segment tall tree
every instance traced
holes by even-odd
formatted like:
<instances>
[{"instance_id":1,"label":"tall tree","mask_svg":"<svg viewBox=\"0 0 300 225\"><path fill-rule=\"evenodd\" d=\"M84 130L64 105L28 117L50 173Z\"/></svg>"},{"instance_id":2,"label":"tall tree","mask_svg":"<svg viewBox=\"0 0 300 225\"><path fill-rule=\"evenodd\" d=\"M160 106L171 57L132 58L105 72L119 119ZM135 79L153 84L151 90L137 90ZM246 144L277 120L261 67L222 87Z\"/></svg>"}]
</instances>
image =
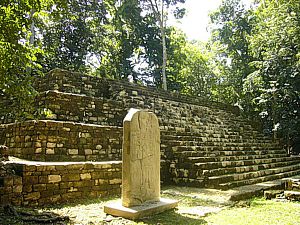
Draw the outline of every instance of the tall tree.
<instances>
[{"instance_id":1,"label":"tall tree","mask_svg":"<svg viewBox=\"0 0 300 225\"><path fill-rule=\"evenodd\" d=\"M211 90L214 85L215 81L215 77L209 67L209 62L208 64L209 57L205 50L205 46L201 43L188 41L186 36L181 30L170 27L167 31L167 37L168 41L167 43L169 59L169 63L167 69L167 73L169 90L175 91L190 95L199 96L205 98L211 98L212 96Z\"/></svg>"},{"instance_id":2,"label":"tall tree","mask_svg":"<svg viewBox=\"0 0 300 225\"><path fill-rule=\"evenodd\" d=\"M154 43L157 38L155 34L157 30L155 26L155 21L151 20L147 14L142 17L142 9L140 6L139 1L135 0L129 0L127 1L122 1L118 4L113 4L108 6L109 10L108 24L104 25L105 31L105 36L101 39L97 38L95 41L96 45L94 51L100 63L97 72L103 75L107 74L115 78L127 79L131 75L135 81L140 80L140 75L136 68L142 59L143 58L147 58L148 50L149 43L150 38Z\"/></svg>"},{"instance_id":3,"label":"tall tree","mask_svg":"<svg viewBox=\"0 0 300 225\"><path fill-rule=\"evenodd\" d=\"M144 0L146 8L146 9L151 10L159 25L161 35L162 47L162 69L161 67L162 73L162 86L164 90L167 90L167 78L166 74L167 60L167 54L166 33L166 24L168 16L168 14L170 6L173 6L179 3L183 3L186 1L184 0ZM175 17L179 18L183 16L184 14L184 9L181 9L177 6L174 12Z\"/></svg>"},{"instance_id":4,"label":"tall tree","mask_svg":"<svg viewBox=\"0 0 300 225\"><path fill-rule=\"evenodd\" d=\"M220 99L227 100L228 103L240 103L240 101L243 97L243 81L253 70L250 64L253 60L253 58L249 49L249 41L248 37L251 33L253 22L252 10L247 10L240 0L223 0L222 3L218 9L210 15L212 26L212 37L210 42L211 48L215 53L216 65L218 69L216 72L220 81ZM224 93L224 87L229 91ZM225 94L225 96L221 93Z\"/></svg>"},{"instance_id":5,"label":"tall tree","mask_svg":"<svg viewBox=\"0 0 300 225\"><path fill-rule=\"evenodd\" d=\"M106 22L106 17L107 13L104 3L101 1L87 0L82 1L80 0L64 0L54 3L50 3L46 9L45 9L39 29L40 34L42 37L42 44L44 52L41 62L45 71L48 71L57 67L79 71L87 71L86 63L88 59L88 56L92 49L94 37L102 38L104 31L102 27ZM96 30L91 30L96 23L100 28Z\"/></svg>"},{"instance_id":6,"label":"tall tree","mask_svg":"<svg viewBox=\"0 0 300 225\"><path fill-rule=\"evenodd\" d=\"M32 78L39 68L36 62L36 54L40 51L30 43L29 38L31 34L30 29L33 19L35 18L41 7L41 1L37 0L20 0L16 1L6 0L0 1L0 86L0 97L3 101L0 101L0 117L7 117L20 118L28 116L33 110L31 102L33 101L34 91L32 87ZM33 9L37 13L32 13Z\"/></svg>"},{"instance_id":7,"label":"tall tree","mask_svg":"<svg viewBox=\"0 0 300 225\"><path fill-rule=\"evenodd\" d=\"M251 37L251 47L253 55L257 60L254 61L255 71L245 84L246 90L252 94L255 98L254 105L269 126L269 130L282 135L288 140L293 136L299 136L300 132L300 69L299 57L300 53L300 2L296 0L279 0L275 1L269 0L265 0L260 3L256 11L257 23Z\"/></svg>"}]
</instances>

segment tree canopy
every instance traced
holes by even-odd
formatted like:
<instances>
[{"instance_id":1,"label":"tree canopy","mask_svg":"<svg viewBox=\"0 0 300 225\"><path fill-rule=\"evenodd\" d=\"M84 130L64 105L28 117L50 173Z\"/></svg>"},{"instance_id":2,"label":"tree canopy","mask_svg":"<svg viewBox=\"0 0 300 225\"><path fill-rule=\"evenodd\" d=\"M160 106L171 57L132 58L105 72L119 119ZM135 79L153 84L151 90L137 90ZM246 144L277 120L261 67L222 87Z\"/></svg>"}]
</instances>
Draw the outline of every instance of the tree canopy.
<instances>
[{"instance_id":1,"label":"tree canopy","mask_svg":"<svg viewBox=\"0 0 300 225\"><path fill-rule=\"evenodd\" d=\"M33 78L57 67L65 69L84 72L95 76L108 77L114 79L131 79L135 82L160 88L167 86L170 91L196 96L239 106L245 117L263 121L266 132L275 134L288 140L300 134L299 118L300 58L300 2L296 0L257 0L248 8L239 0L223 0L219 8L210 15L211 38L206 44L195 41L189 41L182 31L166 24L168 14L173 13L178 19L184 15L184 0L125 0L106 0L100 1L82 0L2 0L0 4L0 83L1 112L0 116L7 115L17 118L27 118L34 115L32 104L35 93L32 84Z\"/></svg>"}]
</instances>

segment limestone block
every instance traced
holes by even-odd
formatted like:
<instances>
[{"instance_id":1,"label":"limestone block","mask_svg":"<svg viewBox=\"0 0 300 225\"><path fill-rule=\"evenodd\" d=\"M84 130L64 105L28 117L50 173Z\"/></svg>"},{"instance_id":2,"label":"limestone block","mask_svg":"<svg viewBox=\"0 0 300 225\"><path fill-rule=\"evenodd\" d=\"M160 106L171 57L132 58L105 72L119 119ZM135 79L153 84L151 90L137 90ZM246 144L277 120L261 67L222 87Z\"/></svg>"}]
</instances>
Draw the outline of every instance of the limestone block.
<instances>
[{"instance_id":1,"label":"limestone block","mask_svg":"<svg viewBox=\"0 0 300 225\"><path fill-rule=\"evenodd\" d=\"M79 174L65 174L67 175L63 175L62 178L63 181L79 181L80 179L80 178Z\"/></svg>"},{"instance_id":2,"label":"limestone block","mask_svg":"<svg viewBox=\"0 0 300 225\"><path fill-rule=\"evenodd\" d=\"M108 182L108 180L104 179L97 179L96 181L95 179L95 184L96 186L99 185L107 184Z\"/></svg>"},{"instance_id":3,"label":"limestone block","mask_svg":"<svg viewBox=\"0 0 300 225\"><path fill-rule=\"evenodd\" d=\"M61 176L59 175L48 175L48 182L51 183L56 183L61 181Z\"/></svg>"},{"instance_id":4,"label":"limestone block","mask_svg":"<svg viewBox=\"0 0 300 225\"><path fill-rule=\"evenodd\" d=\"M96 145L96 148L97 150L101 150L102 149L102 145Z\"/></svg>"},{"instance_id":5,"label":"limestone block","mask_svg":"<svg viewBox=\"0 0 300 225\"><path fill-rule=\"evenodd\" d=\"M50 148L47 148L46 150L46 154L54 154L55 153L54 149Z\"/></svg>"},{"instance_id":6,"label":"limestone block","mask_svg":"<svg viewBox=\"0 0 300 225\"><path fill-rule=\"evenodd\" d=\"M160 133L158 120L155 114L134 109L130 109L123 122L123 153L122 176L122 206L129 207L139 205L147 201L159 201L160 197Z\"/></svg>"},{"instance_id":7,"label":"limestone block","mask_svg":"<svg viewBox=\"0 0 300 225\"><path fill-rule=\"evenodd\" d=\"M32 192L24 196L24 200L38 200L40 197L40 192Z\"/></svg>"},{"instance_id":8,"label":"limestone block","mask_svg":"<svg viewBox=\"0 0 300 225\"><path fill-rule=\"evenodd\" d=\"M289 179L287 180L285 185L287 190L300 190L300 179Z\"/></svg>"},{"instance_id":9,"label":"limestone block","mask_svg":"<svg viewBox=\"0 0 300 225\"><path fill-rule=\"evenodd\" d=\"M66 131L70 131L71 129L67 127L63 127L63 129L61 130Z\"/></svg>"},{"instance_id":10,"label":"limestone block","mask_svg":"<svg viewBox=\"0 0 300 225\"><path fill-rule=\"evenodd\" d=\"M85 155L92 155L93 153L94 152L90 149L85 149L84 152L85 150Z\"/></svg>"},{"instance_id":11,"label":"limestone block","mask_svg":"<svg viewBox=\"0 0 300 225\"><path fill-rule=\"evenodd\" d=\"M24 185L28 185L31 184L29 185L36 184L38 183L38 176L25 176L24 178L23 176L23 181Z\"/></svg>"},{"instance_id":12,"label":"limestone block","mask_svg":"<svg viewBox=\"0 0 300 225\"><path fill-rule=\"evenodd\" d=\"M17 186L13 186L13 192L16 193L22 193L23 187L22 185L15 185Z\"/></svg>"},{"instance_id":13,"label":"limestone block","mask_svg":"<svg viewBox=\"0 0 300 225\"><path fill-rule=\"evenodd\" d=\"M40 148L41 146L41 142L35 142L35 146L36 148Z\"/></svg>"},{"instance_id":14,"label":"limestone block","mask_svg":"<svg viewBox=\"0 0 300 225\"><path fill-rule=\"evenodd\" d=\"M117 178L111 180L109 180L109 184L121 184L122 180Z\"/></svg>"},{"instance_id":15,"label":"limestone block","mask_svg":"<svg viewBox=\"0 0 300 225\"><path fill-rule=\"evenodd\" d=\"M56 147L56 143L48 142L47 144L47 148L52 148Z\"/></svg>"},{"instance_id":16,"label":"limestone block","mask_svg":"<svg viewBox=\"0 0 300 225\"><path fill-rule=\"evenodd\" d=\"M91 178L91 174L89 173L83 173L85 174L80 174L81 181L82 180L92 179Z\"/></svg>"},{"instance_id":17,"label":"limestone block","mask_svg":"<svg viewBox=\"0 0 300 225\"><path fill-rule=\"evenodd\" d=\"M78 155L78 149L69 149L68 152L70 155Z\"/></svg>"},{"instance_id":18,"label":"limestone block","mask_svg":"<svg viewBox=\"0 0 300 225\"><path fill-rule=\"evenodd\" d=\"M24 193L28 192L26 193L32 192L32 185L24 185L23 188L22 192L23 191Z\"/></svg>"},{"instance_id":19,"label":"limestone block","mask_svg":"<svg viewBox=\"0 0 300 225\"><path fill-rule=\"evenodd\" d=\"M300 198L300 192L298 191L284 191L284 195L287 199L292 200L298 200L299 202Z\"/></svg>"},{"instance_id":20,"label":"limestone block","mask_svg":"<svg viewBox=\"0 0 300 225\"><path fill-rule=\"evenodd\" d=\"M29 136L25 136L25 142L32 140L31 139L31 137Z\"/></svg>"},{"instance_id":21,"label":"limestone block","mask_svg":"<svg viewBox=\"0 0 300 225\"><path fill-rule=\"evenodd\" d=\"M146 203L142 205L129 208L124 207L119 201L117 202L112 202L108 205L104 207L104 212L115 216L119 216L130 219L134 220L136 219L140 219L151 215L160 213L167 210L177 207L178 203L177 201L168 199L160 199L160 201Z\"/></svg>"},{"instance_id":22,"label":"limestone block","mask_svg":"<svg viewBox=\"0 0 300 225\"><path fill-rule=\"evenodd\" d=\"M276 197L281 195L284 191L282 190L268 190L264 191L264 197L269 200L273 198L277 198Z\"/></svg>"}]
</instances>

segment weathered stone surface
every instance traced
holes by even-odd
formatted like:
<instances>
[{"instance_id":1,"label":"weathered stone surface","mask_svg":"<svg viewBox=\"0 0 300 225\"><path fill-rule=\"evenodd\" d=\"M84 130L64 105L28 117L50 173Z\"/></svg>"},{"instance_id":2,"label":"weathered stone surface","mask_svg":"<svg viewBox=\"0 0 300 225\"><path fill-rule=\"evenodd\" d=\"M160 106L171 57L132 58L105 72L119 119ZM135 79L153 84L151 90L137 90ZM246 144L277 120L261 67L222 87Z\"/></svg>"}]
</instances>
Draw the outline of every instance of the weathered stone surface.
<instances>
[{"instance_id":1,"label":"weathered stone surface","mask_svg":"<svg viewBox=\"0 0 300 225\"><path fill-rule=\"evenodd\" d=\"M9 150L7 146L1 145L0 146L0 158L2 161L7 160L8 160L9 152Z\"/></svg>"},{"instance_id":2,"label":"weathered stone surface","mask_svg":"<svg viewBox=\"0 0 300 225\"><path fill-rule=\"evenodd\" d=\"M285 191L283 190L266 190L268 191L264 191L264 198L269 200L275 198L279 195L283 193Z\"/></svg>"},{"instance_id":3,"label":"weathered stone surface","mask_svg":"<svg viewBox=\"0 0 300 225\"><path fill-rule=\"evenodd\" d=\"M48 182L51 183L57 183L61 181L61 175L48 175Z\"/></svg>"},{"instance_id":4,"label":"weathered stone surface","mask_svg":"<svg viewBox=\"0 0 300 225\"><path fill-rule=\"evenodd\" d=\"M29 160L42 161L104 161L119 160L121 159L122 137L122 129L119 127L106 127L94 125L94 126L77 123L43 120L37 121L27 121L20 123L7 125L8 135L17 137L19 138L10 138L7 142L11 151L11 155L17 157ZM29 146L25 147L25 139L24 134L31 134L30 142L26 142ZM35 129L36 133L32 133L31 126ZM70 129L69 131L65 131L64 127ZM86 132L82 132L83 129Z\"/></svg>"},{"instance_id":5,"label":"weathered stone surface","mask_svg":"<svg viewBox=\"0 0 300 225\"><path fill-rule=\"evenodd\" d=\"M149 109L157 114L162 133L161 144L162 166L162 181L197 186L219 187L225 189L299 174L300 170L299 157L286 157L286 153L279 144L264 136L248 121L238 116L237 108L215 102L208 102L203 99L179 95L153 89L117 80L107 80L66 71L55 70L38 81L36 87L41 93L36 100L40 107L49 110L58 121L48 120L28 121L0 126L0 144L5 144L9 147L10 155L34 161L107 161L121 159L122 133L122 120L130 107ZM113 193L116 186L120 191L117 178L120 178L120 170L115 172L113 164L105 163L88 171L77 166L71 167L40 166L23 171L18 169L17 173L24 177L23 186L23 193L32 192L32 185L36 185L48 183L48 175L62 175L91 173L91 183L97 183L95 191L99 194ZM64 182L73 183L87 189L88 180L76 176L74 182L67 176ZM46 187L58 188L63 193L67 193L67 186L56 183L52 183ZM12 187L7 186L4 178L5 188L7 195L11 195ZM68 154L71 149L78 149L78 154ZM34 184L30 182L29 176L39 177L33 179ZM84 190L78 188L78 192L85 193ZM44 198L39 202L47 202ZM28 199L27 204L32 204Z\"/></svg>"},{"instance_id":6,"label":"weathered stone surface","mask_svg":"<svg viewBox=\"0 0 300 225\"><path fill-rule=\"evenodd\" d=\"M123 144L123 154L122 177L122 204L126 207L140 205L146 201L159 201L160 195L160 132L157 117L152 113L134 109L130 109L123 123L124 137Z\"/></svg>"},{"instance_id":7,"label":"weathered stone surface","mask_svg":"<svg viewBox=\"0 0 300 225\"><path fill-rule=\"evenodd\" d=\"M138 219L155 214L157 214L170 209L177 207L178 203L178 201L167 199L162 199L161 197L160 201L152 202L148 202L138 206L134 206L129 208L122 205L121 201L115 202L113 202L108 205L104 206L104 212L111 215L125 217L123 218L134 219L132 220Z\"/></svg>"},{"instance_id":8,"label":"weathered stone surface","mask_svg":"<svg viewBox=\"0 0 300 225\"><path fill-rule=\"evenodd\" d=\"M289 190L300 190L300 179L287 179L286 182L286 189Z\"/></svg>"},{"instance_id":9,"label":"weathered stone surface","mask_svg":"<svg viewBox=\"0 0 300 225\"><path fill-rule=\"evenodd\" d=\"M300 191L284 191L284 194L285 198L286 198L290 200L298 200L299 202L300 198Z\"/></svg>"},{"instance_id":10,"label":"weathered stone surface","mask_svg":"<svg viewBox=\"0 0 300 225\"><path fill-rule=\"evenodd\" d=\"M80 179L83 180L87 180L91 179L91 174L89 173L83 173L85 174L80 174Z\"/></svg>"},{"instance_id":11,"label":"weathered stone surface","mask_svg":"<svg viewBox=\"0 0 300 225\"><path fill-rule=\"evenodd\" d=\"M178 202L173 200L160 199L160 131L157 117L153 113L134 109L130 109L124 120L123 129L124 129L122 177L122 200L116 203L109 204L104 207L104 212L116 216L132 219L136 219L162 212L177 206ZM115 183L112 179L109 184Z\"/></svg>"},{"instance_id":12,"label":"weathered stone surface","mask_svg":"<svg viewBox=\"0 0 300 225\"><path fill-rule=\"evenodd\" d=\"M56 203L66 201L69 199L75 199L79 196L86 197L95 196L106 196L112 194L120 193L121 177L120 171L121 169L121 162L90 162L74 163L70 162L60 163L27 162L13 162L9 161L6 163L11 164L11 163L22 171L22 177L14 175L5 177L2 182L3 196L1 194L0 204L9 202L13 204L34 206L38 205L42 206L51 203ZM115 173L111 172L111 170L117 171ZM18 202L14 200L18 198ZM100 179L95 177L102 177ZM58 198L57 196L64 196Z\"/></svg>"}]
</instances>

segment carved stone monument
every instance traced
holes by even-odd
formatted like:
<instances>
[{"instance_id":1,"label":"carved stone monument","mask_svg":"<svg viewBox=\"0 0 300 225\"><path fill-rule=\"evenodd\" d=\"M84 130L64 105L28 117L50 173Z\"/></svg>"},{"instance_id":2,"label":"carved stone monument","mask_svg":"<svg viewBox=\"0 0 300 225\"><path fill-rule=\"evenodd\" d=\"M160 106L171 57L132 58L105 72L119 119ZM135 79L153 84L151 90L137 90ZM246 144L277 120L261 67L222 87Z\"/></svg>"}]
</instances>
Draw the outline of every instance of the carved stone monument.
<instances>
[{"instance_id":1,"label":"carved stone monument","mask_svg":"<svg viewBox=\"0 0 300 225\"><path fill-rule=\"evenodd\" d=\"M104 212L111 215L120 216L131 219L136 219L167 210L177 206L177 201L164 199L160 199L160 132L158 120L154 113L134 109L130 109L123 122L123 134L122 189L122 197L121 201L112 203L104 207Z\"/></svg>"}]
</instances>

